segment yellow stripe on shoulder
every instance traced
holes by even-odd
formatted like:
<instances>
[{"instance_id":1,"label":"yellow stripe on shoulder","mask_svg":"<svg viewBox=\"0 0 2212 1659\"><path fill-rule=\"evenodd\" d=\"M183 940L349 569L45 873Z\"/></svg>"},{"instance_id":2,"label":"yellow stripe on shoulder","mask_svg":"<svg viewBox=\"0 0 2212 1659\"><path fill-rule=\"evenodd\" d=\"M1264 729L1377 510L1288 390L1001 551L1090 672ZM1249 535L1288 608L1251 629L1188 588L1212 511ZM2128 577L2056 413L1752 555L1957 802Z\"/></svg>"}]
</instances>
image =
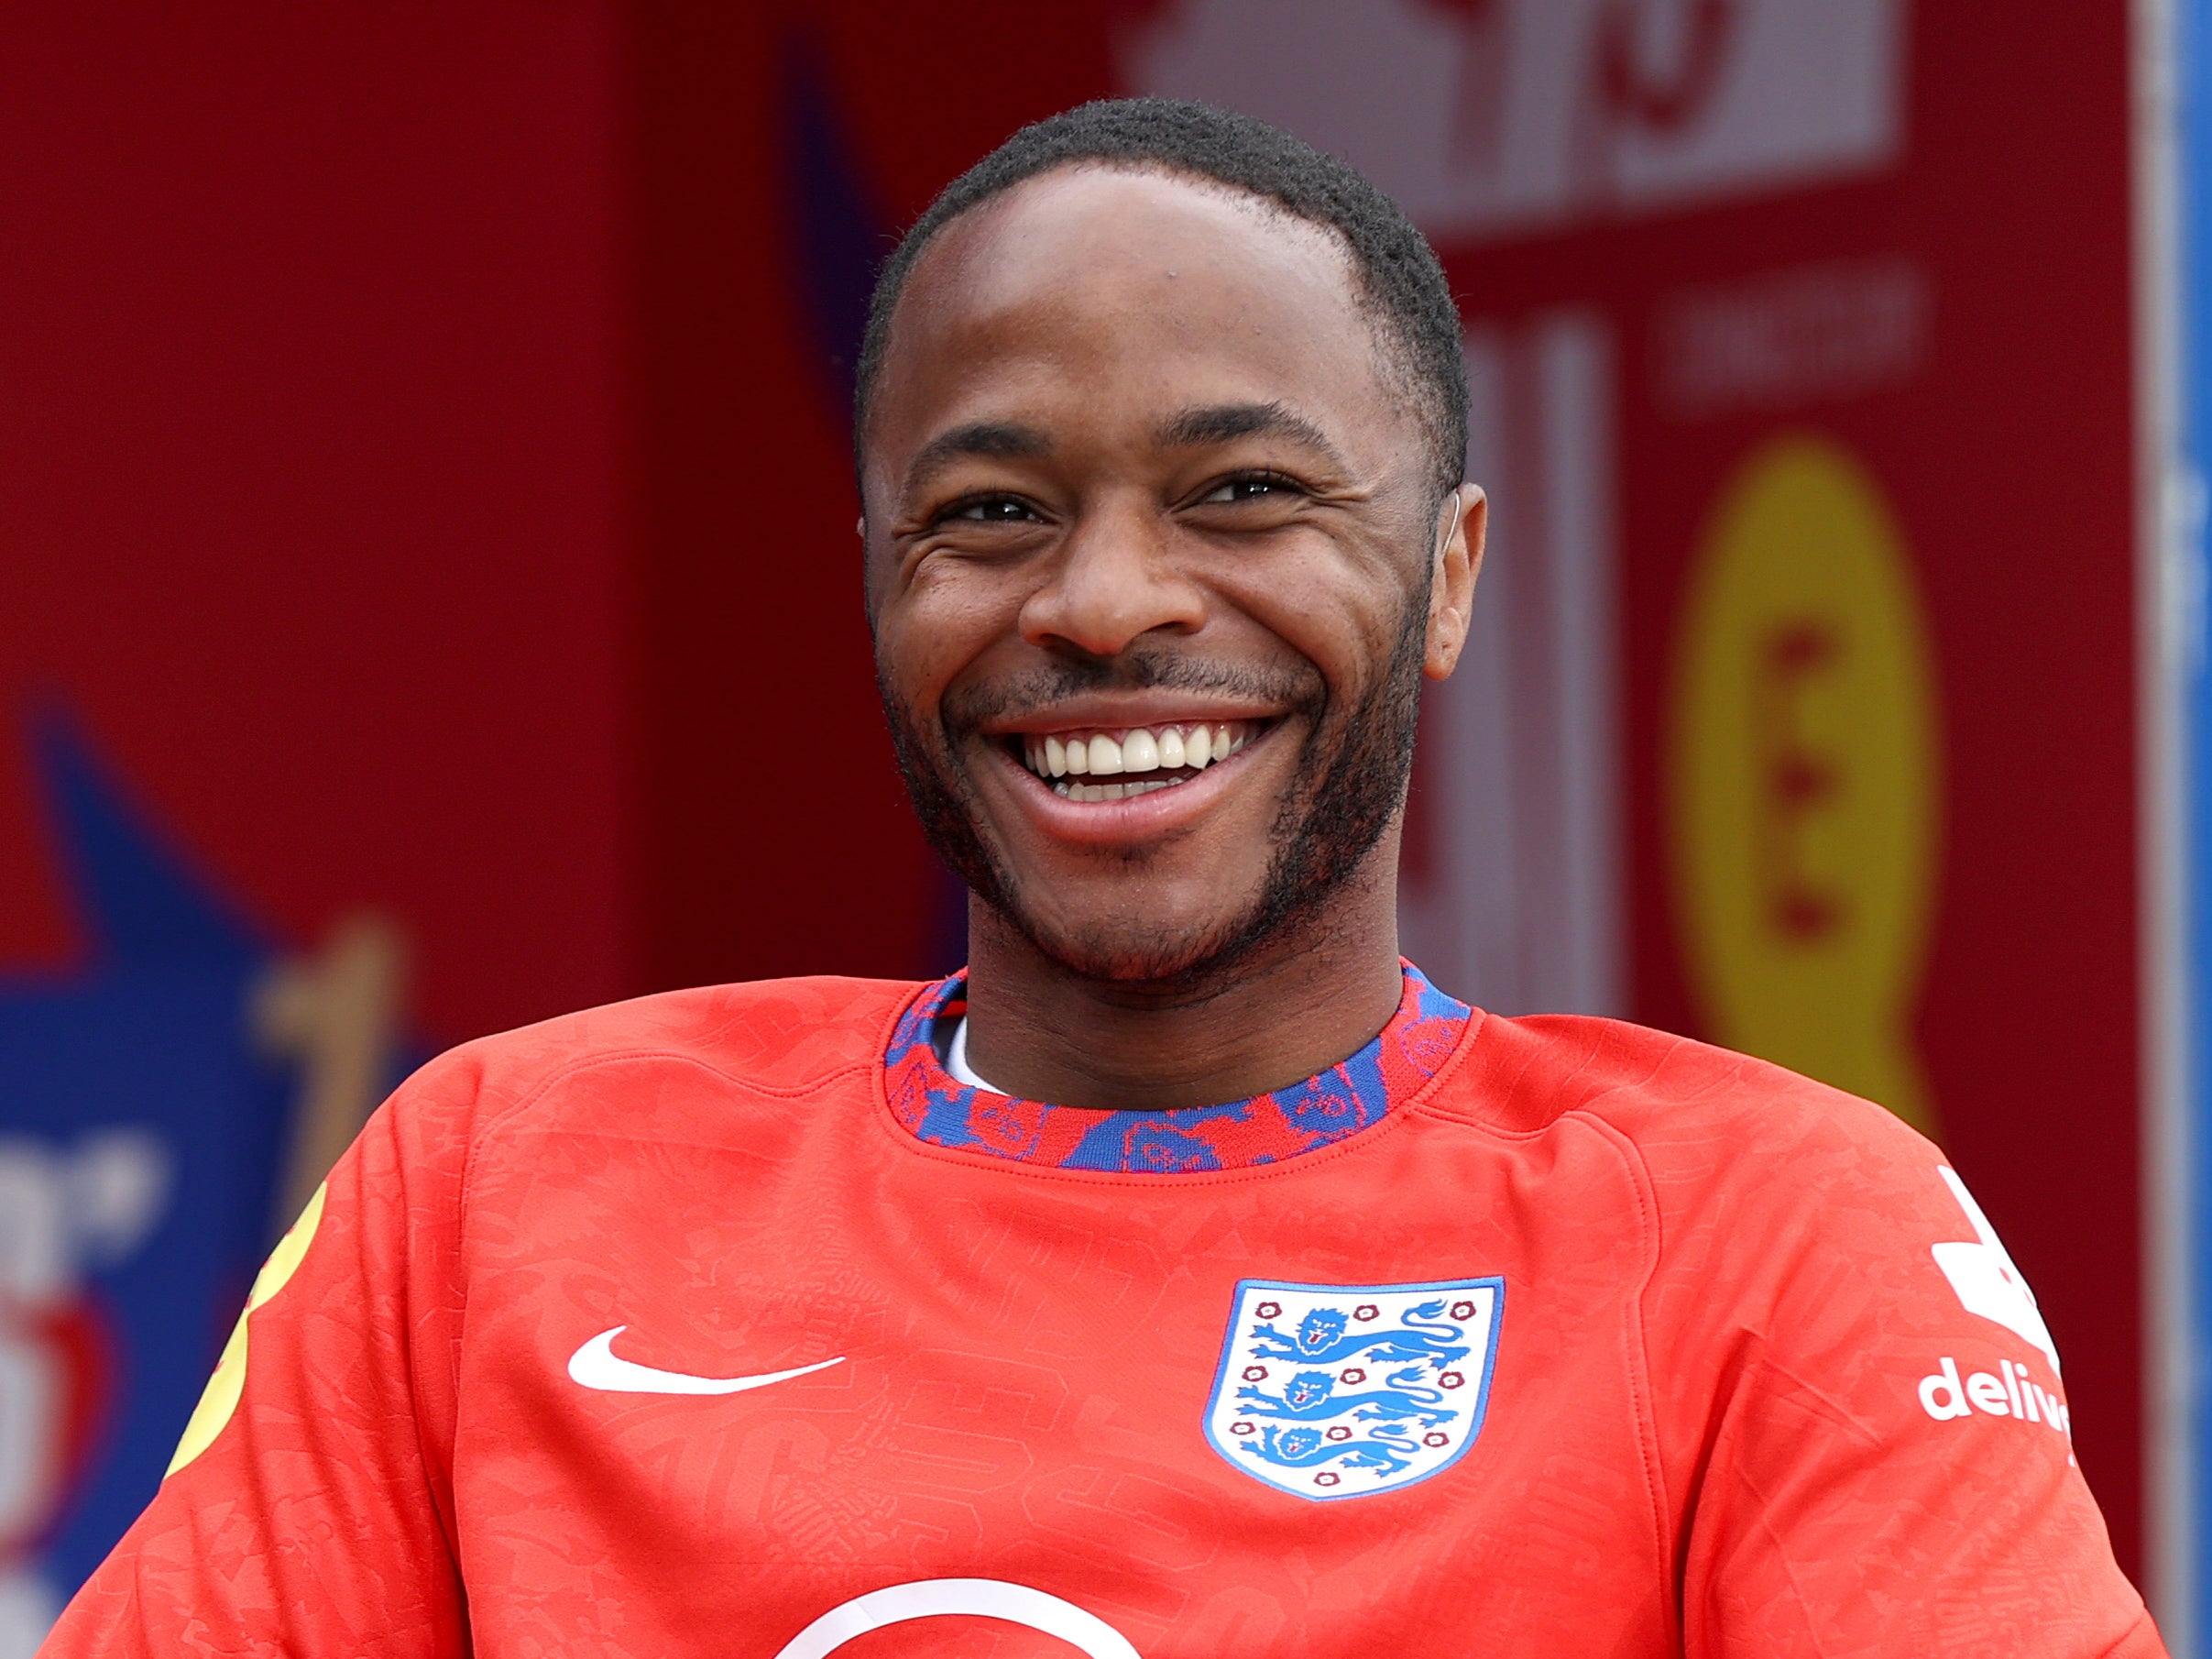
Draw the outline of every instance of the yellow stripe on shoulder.
<instances>
[{"instance_id":1,"label":"yellow stripe on shoulder","mask_svg":"<svg viewBox=\"0 0 2212 1659\"><path fill-rule=\"evenodd\" d=\"M248 1320L252 1313L274 1298L295 1274L318 1230L327 1194L326 1181L318 1186L297 1220L268 1258L254 1281L249 1296L188 1424L164 1477L172 1475L197 1458L216 1438L233 1417L243 1393L248 1357Z\"/></svg>"}]
</instances>

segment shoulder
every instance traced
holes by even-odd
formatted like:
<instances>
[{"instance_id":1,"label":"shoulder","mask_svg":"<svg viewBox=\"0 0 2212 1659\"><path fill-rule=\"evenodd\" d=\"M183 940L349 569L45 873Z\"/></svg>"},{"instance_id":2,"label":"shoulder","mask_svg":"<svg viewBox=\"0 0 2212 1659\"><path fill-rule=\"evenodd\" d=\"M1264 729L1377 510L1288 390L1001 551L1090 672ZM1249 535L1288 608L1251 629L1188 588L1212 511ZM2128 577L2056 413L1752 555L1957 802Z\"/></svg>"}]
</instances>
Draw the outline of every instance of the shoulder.
<instances>
[{"instance_id":1,"label":"shoulder","mask_svg":"<svg viewBox=\"0 0 2212 1659\"><path fill-rule=\"evenodd\" d=\"M1938 1148L1883 1107L1764 1060L1625 1022L1568 1015L1513 1019L1487 1016L1475 1037L1447 1108L1510 1133L1540 1136L1569 1118L1590 1125L1613 1140L1647 1186L1661 1217L1757 1208L1802 1216L1814 1210L1896 1219L1905 1210L1937 1217L1954 1204L1935 1170L1945 1159Z\"/></svg>"},{"instance_id":2,"label":"shoulder","mask_svg":"<svg viewBox=\"0 0 2212 1659\"><path fill-rule=\"evenodd\" d=\"M1886 1401L1895 1393L1892 1360L1917 1379L1946 1351L1961 1360L2009 1329L2048 1354L2051 1340L2004 1249L1941 1149L1883 1107L1753 1058L1615 1021L1551 1016L1489 1022L1479 1035L1460 1108L1536 1141L1576 1123L1613 1142L1637 1192L1650 1264L1644 1290L1648 1338L1689 1385L1722 1364L1738 1331L1757 1332L1768 1363L1844 1379L1881 1371L1887 1380L1867 1384ZM1961 1278L1981 1287L1965 1309Z\"/></svg>"},{"instance_id":3,"label":"shoulder","mask_svg":"<svg viewBox=\"0 0 2212 1659\"><path fill-rule=\"evenodd\" d=\"M717 985L664 993L588 1009L465 1043L431 1061L401 1086L390 1105L411 1117L466 1118L466 1133L477 1134L553 1100L572 1084L594 1093L598 1082L673 1071L772 1097L806 1093L838 1076L879 1065L892 1023L922 987L918 983L822 976Z\"/></svg>"}]
</instances>

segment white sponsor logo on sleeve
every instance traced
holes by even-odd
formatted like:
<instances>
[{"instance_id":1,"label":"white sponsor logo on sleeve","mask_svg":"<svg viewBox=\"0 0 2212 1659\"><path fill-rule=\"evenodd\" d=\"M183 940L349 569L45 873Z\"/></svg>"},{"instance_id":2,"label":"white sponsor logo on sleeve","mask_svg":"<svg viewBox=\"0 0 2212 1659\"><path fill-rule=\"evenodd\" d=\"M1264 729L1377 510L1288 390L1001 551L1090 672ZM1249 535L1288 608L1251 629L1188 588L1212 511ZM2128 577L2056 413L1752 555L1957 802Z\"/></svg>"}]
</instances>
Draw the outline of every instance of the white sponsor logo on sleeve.
<instances>
[{"instance_id":1,"label":"white sponsor logo on sleeve","mask_svg":"<svg viewBox=\"0 0 2212 1659\"><path fill-rule=\"evenodd\" d=\"M2026 1366L2012 1360L1999 1361L2001 1375L1978 1370L1962 1378L1955 1357L1941 1357L1938 1370L1920 1379L1917 1395L1926 1414L1940 1422L1982 1414L2039 1423L2070 1435L2070 1413L2064 1401L2031 1381Z\"/></svg>"},{"instance_id":2,"label":"white sponsor logo on sleeve","mask_svg":"<svg viewBox=\"0 0 2212 1659\"><path fill-rule=\"evenodd\" d=\"M2031 1345L2048 1360L2055 1387L2060 1370L2056 1348L2026 1280L2009 1257L1984 1213L1953 1169L1940 1165L1936 1170L1959 1204L1976 1237L1971 1241L1944 1241L1931 1246L1931 1254L1966 1312L1998 1324ZM2009 1358L1999 1360L1998 1370L1961 1373L1955 1357L1941 1357L1937 1370L1919 1379L1917 1400L1928 1416L1939 1422L1985 1415L2041 1423L2070 1437L2070 1411L2061 1396L2033 1382L2027 1365Z\"/></svg>"},{"instance_id":3,"label":"white sponsor logo on sleeve","mask_svg":"<svg viewBox=\"0 0 2212 1659\"><path fill-rule=\"evenodd\" d=\"M1932 1254L1967 1312L1993 1321L2018 1335L2047 1357L2055 1375L2061 1368L2055 1346L2026 1280L2012 1261L1983 1212L1955 1173L1949 1167L1938 1166L1938 1172L1956 1198L1977 1236L1976 1242L1943 1242L1931 1247Z\"/></svg>"}]
</instances>

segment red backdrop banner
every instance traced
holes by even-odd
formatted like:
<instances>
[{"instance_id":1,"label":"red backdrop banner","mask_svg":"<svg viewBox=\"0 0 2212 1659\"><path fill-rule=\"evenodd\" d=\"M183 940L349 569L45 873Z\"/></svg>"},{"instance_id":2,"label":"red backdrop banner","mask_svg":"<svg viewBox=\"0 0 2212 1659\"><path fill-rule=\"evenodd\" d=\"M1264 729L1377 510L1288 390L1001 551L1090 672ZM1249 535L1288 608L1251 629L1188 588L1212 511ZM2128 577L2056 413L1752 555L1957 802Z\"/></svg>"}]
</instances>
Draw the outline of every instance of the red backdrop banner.
<instances>
[{"instance_id":1,"label":"red backdrop banner","mask_svg":"<svg viewBox=\"0 0 2212 1659\"><path fill-rule=\"evenodd\" d=\"M149 823L271 939L304 944L366 907L406 937L418 1027L437 1043L670 983L805 972L914 973L958 956L958 906L901 803L871 684L846 426L852 352L873 264L935 190L1022 122L1115 91L1201 95L1279 120L1371 171L1432 234L1462 299L1475 402L1471 470L1494 494L1498 531L1470 667L1427 711L1405 913L1408 945L1447 988L1498 1007L1604 1010L1759 1050L1875 1096L1931 1129L2034 1282L2064 1356L2079 1452L2130 1568L2140 1558L2142 1368L2131 193L2127 8L1979 8L1937 0L1089 0L925 5L491 1L349 11L68 7L13 30L0 148L17 233L1 283L9 576L0 654L0 968L56 972L79 950L19 716L56 704Z\"/></svg>"}]
</instances>

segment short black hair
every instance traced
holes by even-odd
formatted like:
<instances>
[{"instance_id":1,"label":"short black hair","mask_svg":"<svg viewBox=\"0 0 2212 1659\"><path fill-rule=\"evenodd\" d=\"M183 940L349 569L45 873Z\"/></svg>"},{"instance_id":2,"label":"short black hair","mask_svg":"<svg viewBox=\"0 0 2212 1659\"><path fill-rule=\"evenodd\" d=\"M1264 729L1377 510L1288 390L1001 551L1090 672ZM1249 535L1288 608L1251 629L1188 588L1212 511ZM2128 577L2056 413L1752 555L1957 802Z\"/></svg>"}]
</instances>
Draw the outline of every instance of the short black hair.
<instances>
[{"instance_id":1,"label":"short black hair","mask_svg":"<svg viewBox=\"0 0 2212 1659\"><path fill-rule=\"evenodd\" d=\"M956 219L1031 178L1060 167L1084 164L1180 174L1261 197L1297 217L1336 232L1351 251L1366 310L1375 318L1385 352L1409 381L1430 431L1432 476L1439 500L1463 479L1468 404L1459 313L1442 267L1431 247L1396 203L1355 170L1276 126L1248 116L1190 101L1141 98L1090 102L1021 129L945 188L898 243L881 270L872 294L856 373L855 456L862 445L895 310L914 265L938 233Z\"/></svg>"}]
</instances>

